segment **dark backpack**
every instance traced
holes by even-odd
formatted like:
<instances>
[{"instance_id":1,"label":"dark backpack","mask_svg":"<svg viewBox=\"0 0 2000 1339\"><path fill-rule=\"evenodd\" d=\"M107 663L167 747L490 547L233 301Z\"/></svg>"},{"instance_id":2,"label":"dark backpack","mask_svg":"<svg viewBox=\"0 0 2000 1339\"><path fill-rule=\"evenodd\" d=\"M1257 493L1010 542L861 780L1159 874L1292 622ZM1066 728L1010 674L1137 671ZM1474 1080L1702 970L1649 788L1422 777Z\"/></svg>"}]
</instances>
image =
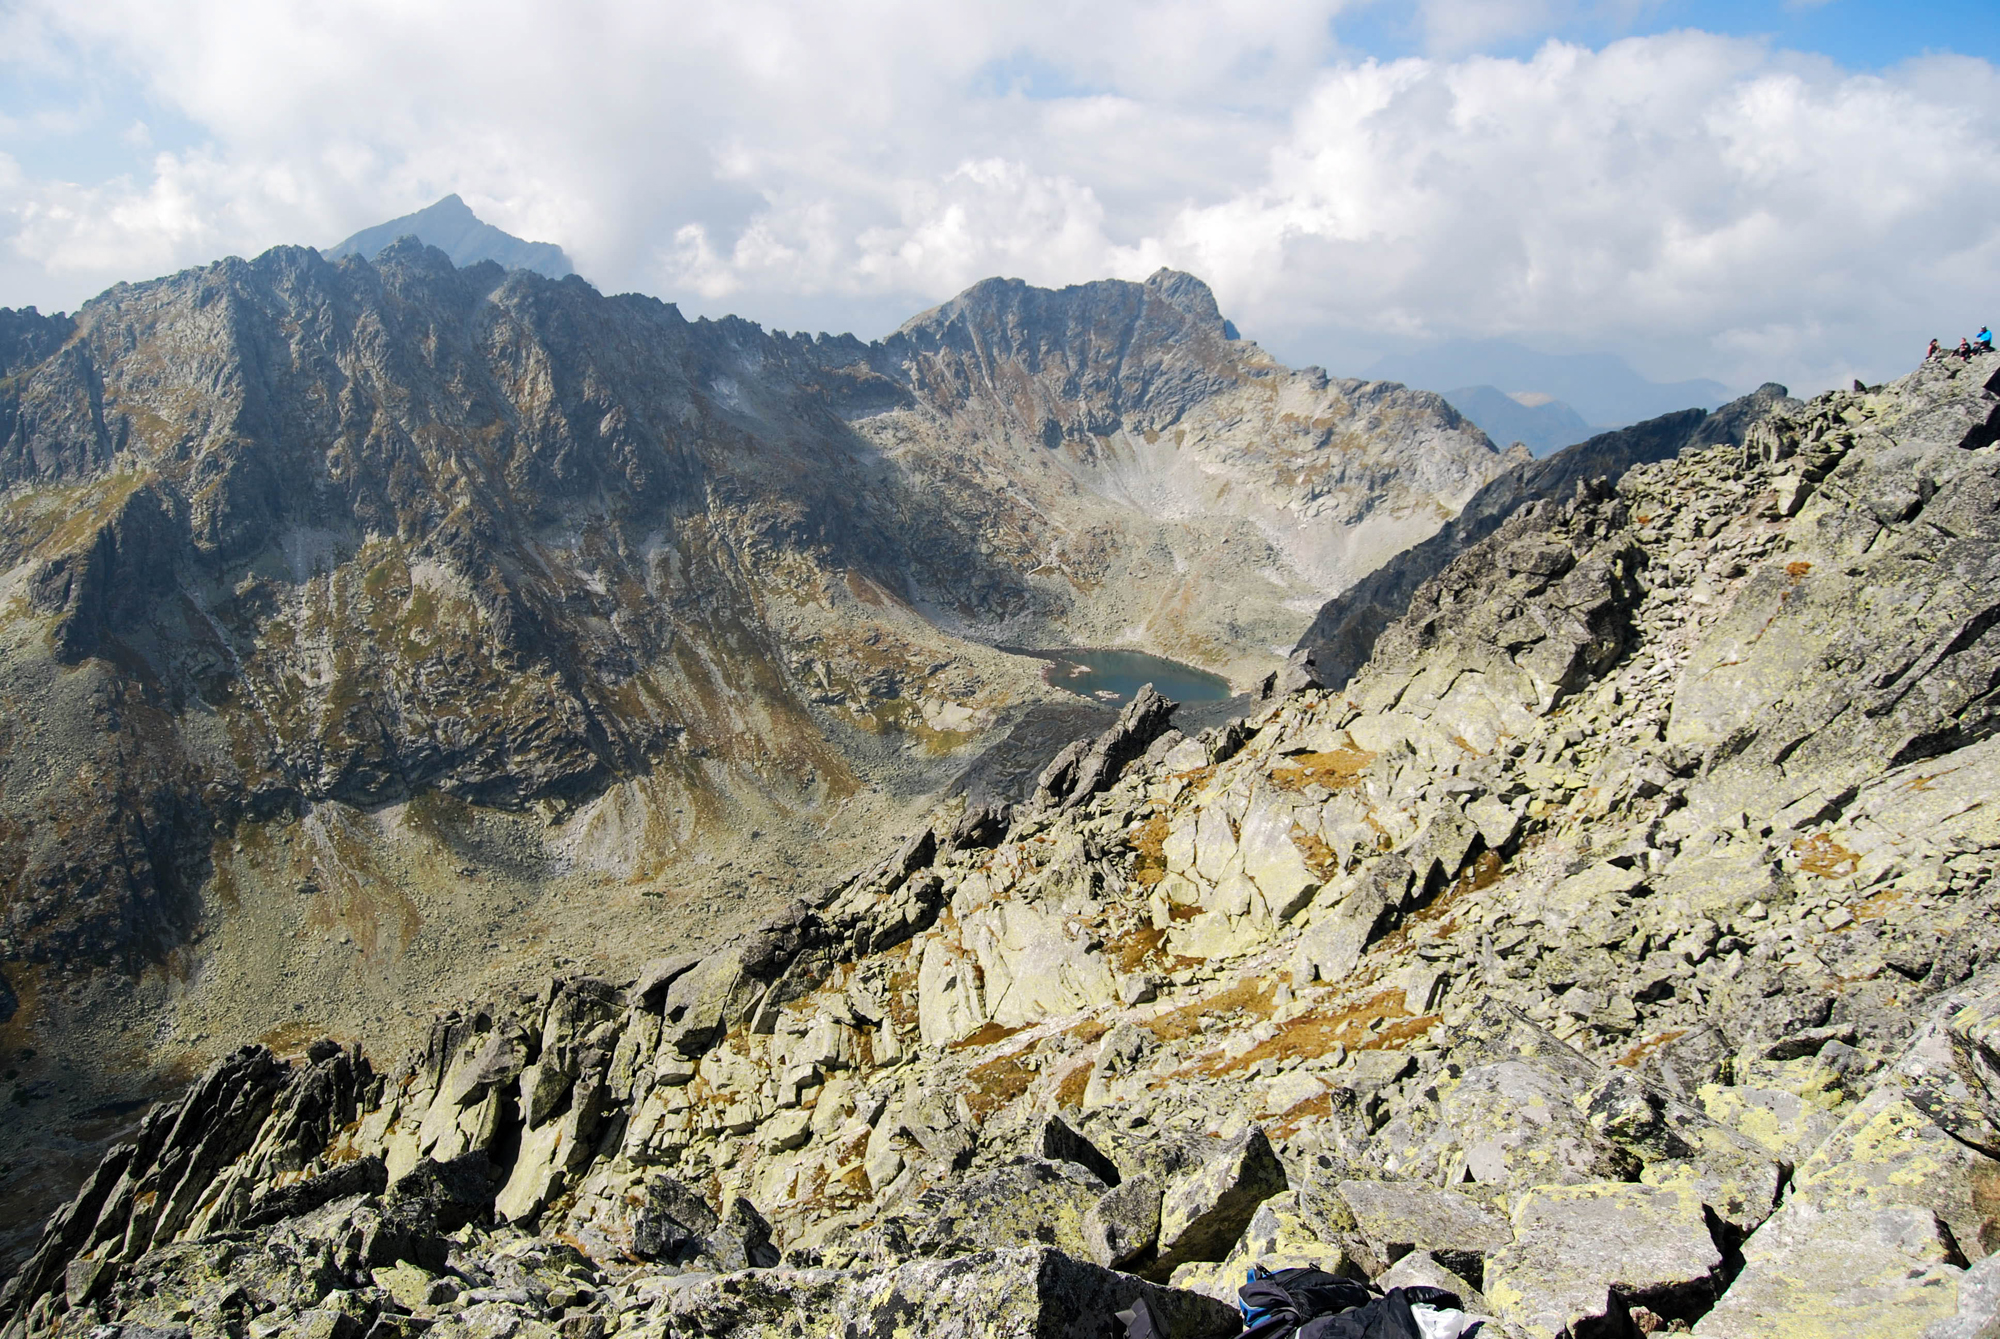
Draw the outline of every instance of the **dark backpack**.
<instances>
[{"instance_id":1,"label":"dark backpack","mask_svg":"<svg viewBox=\"0 0 2000 1339\"><path fill-rule=\"evenodd\" d=\"M1245 1328L1242 1339L1285 1339L1310 1320L1367 1305L1376 1295L1363 1283L1310 1267L1287 1268L1274 1273L1259 1266L1252 1269L1239 1294Z\"/></svg>"},{"instance_id":2,"label":"dark backpack","mask_svg":"<svg viewBox=\"0 0 2000 1339\"><path fill-rule=\"evenodd\" d=\"M1444 1310L1463 1310L1458 1296L1445 1290L1426 1286L1392 1288L1386 1295L1374 1298L1364 1306L1311 1321L1296 1331L1296 1339L1422 1339L1423 1332L1412 1310L1415 1305L1425 1305Z\"/></svg>"}]
</instances>

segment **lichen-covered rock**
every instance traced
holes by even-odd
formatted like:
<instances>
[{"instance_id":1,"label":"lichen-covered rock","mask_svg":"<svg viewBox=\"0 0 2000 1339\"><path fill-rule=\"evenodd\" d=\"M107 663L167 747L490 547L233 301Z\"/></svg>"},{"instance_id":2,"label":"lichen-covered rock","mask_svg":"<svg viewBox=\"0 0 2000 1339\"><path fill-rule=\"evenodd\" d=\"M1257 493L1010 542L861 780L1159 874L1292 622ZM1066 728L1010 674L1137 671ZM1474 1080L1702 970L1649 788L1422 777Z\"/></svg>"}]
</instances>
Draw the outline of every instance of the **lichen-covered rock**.
<instances>
[{"instance_id":1,"label":"lichen-covered rock","mask_svg":"<svg viewBox=\"0 0 2000 1339\"><path fill-rule=\"evenodd\" d=\"M1091 1248L1087 1220L1109 1188L1097 1177L1073 1163L1020 1158L992 1169L920 1190L909 1203L894 1207L871 1226L826 1246L822 1252L830 1263L864 1262L879 1266L906 1258L968 1255L1027 1243L1044 1244L1079 1258L1087 1258Z\"/></svg>"},{"instance_id":2,"label":"lichen-covered rock","mask_svg":"<svg viewBox=\"0 0 2000 1339\"><path fill-rule=\"evenodd\" d=\"M1292 966L1292 979L1298 987L1317 981L1339 982L1354 970L1367 946L1390 926L1402 908L1414 876L1408 862L1394 855L1369 863L1363 871L1319 893L1306 933L1300 938Z\"/></svg>"},{"instance_id":3,"label":"lichen-covered rock","mask_svg":"<svg viewBox=\"0 0 2000 1339\"><path fill-rule=\"evenodd\" d=\"M1262 1202L1287 1188L1286 1174L1262 1129L1248 1126L1212 1152L1193 1170L1166 1185L1160 1212L1159 1254L1147 1271L1149 1277L1164 1278L1183 1262L1224 1259Z\"/></svg>"},{"instance_id":4,"label":"lichen-covered rock","mask_svg":"<svg viewBox=\"0 0 2000 1339\"><path fill-rule=\"evenodd\" d=\"M1964 1005L1949 1021L1948 1033L1957 1068L1969 1084L1989 1127L2000 1128L2000 988L1980 995Z\"/></svg>"},{"instance_id":5,"label":"lichen-covered rock","mask_svg":"<svg viewBox=\"0 0 2000 1339\"><path fill-rule=\"evenodd\" d=\"M1472 1179L1481 1183L1517 1187L1551 1183L1590 1182L1621 1177L1633 1168L1635 1160L1592 1126L1575 1102L1575 1087L1547 1069L1525 1061L1504 1061L1471 1069L1443 1097L1441 1111L1444 1127L1463 1150L1464 1165Z\"/></svg>"},{"instance_id":6,"label":"lichen-covered rock","mask_svg":"<svg viewBox=\"0 0 2000 1339\"><path fill-rule=\"evenodd\" d=\"M1441 1288L1458 1296L1469 1314L1478 1315L1488 1312L1491 1306L1475 1283L1446 1267L1429 1252L1418 1250L1405 1256L1388 1269L1375 1277L1374 1284L1386 1292L1398 1287L1428 1287Z\"/></svg>"},{"instance_id":7,"label":"lichen-covered rock","mask_svg":"<svg viewBox=\"0 0 2000 1339\"><path fill-rule=\"evenodd\" d=\"M1978 1339L2000 1325L2000 1256L1990 1255L1969 1267L1958 1281L1956 1312L1950 1317L1932 1321L1922 1332L1922 1339Z\"/></svg>"},{"instance_id":8,"label":"lichen-covered rock","mask_svg":"<svg viewBox=\"0 0 2000 1339\"><path fill-rule=\"evenodd\" d=\"M1081 1231L1089 1258L1105 1268L1123 1268L1153 1250L1158 1242L1162 1193L1158 1184L1149 1176L1142 1174L1129 1178L1102 1195L1085 1214Z\"/></svg>"},{"instance_id":9,"label":"lichen-covered rock","mask_svg":"<svg viewBox=\"0 0 2000 1339\"><path fill-rule=\"evenodd\" d=\"M720 1339L776 1339L828 1329L859 1334L908 1333L939 1339L1093 1339L1115 1325L1114 1314L1141 1298L1164 1327L1164 1339L1215 1339L1238 1332L1240 1320L1234 1309L1206 1297L1154 1286L1130 1275L1111 1272L1047 1248L993 1252L945 1260L918 1260L874 1274L780 1270L705 1279L667 1295L666 1319L672 1330L691 1330Z\"/></svg>"},{"instance_id":10,"label":"lichen-covered rock","mask_svg":"<svg viewBox=\"0 0 2000 1339\"><path fill-rule=\"evenodd\" d=\"M1213 1262L1189 1261L1175 1268L1170 1281L1175 1286L1233 1303L1251 1268L1271 1270L1306 1267L1357 1279L1368 1277L1371 1267L1379 1273L1381 1263L1351 1230L1351 1223L1341 1216L1322 1212L1323 1201L1289 1190L1261 1203L1233 1250L1222 1260Z\"/></svg>"},{"instance_id":11,"label":"lichen-covered rock","mask_svg":"<svg viewBox=\"0 0 2000 1339\"><path fill-rule=\"evenodd\" d=\"M1336 1189L1351 1211L1359 1233L1385 1267L1415 1250L1429 1253L1445 1267L1476 1283L1483 1278L1483 1259L1492 1252L1512 1242L1513 1234L1505 1215L1456 1192L1425 1184L1351 1180L1340 1182Z\"/></svg>"},{"instance_id":12,"label":"lichen-covered rock","mask_svg":"<svg viewBox=\"0 0 2000 1339\"><path fill-rule=\"evenodd\" d=\"M1956 1314L1960 1269L1950 1262L1954 1251L1935 1214L1908 1205L1818 1207L1796 1199L1783 1206L1743 1247L1744 1267L1715 1307L1696 1324L1694 1333L1707 1339L1746 1339L1774 1335L1812 1339L1854 1339L1921 1335L1931 1323Z\"/></svg>"},{"instance_id":13,"label":"lichen-covered rock","mask_svg":"<svg viewBox=\"0 0 2000 1339\"><path fill-rule=\"evenodd\" d=\"M1692 1321L1710 1310L1722 1289L1723 1257L1705 1223L1701 1202L1692 1192L1616 1183L1590 1183L1534 1188L1518 1198L1511 1216L1513 1241L1487 1255L1483 1291L1498 1316L1540 1335L1578 1334L1604 1327L1615 1333L1632 1307L1642 1306L1660 1317Z\"/></svg>"}]
</instances>

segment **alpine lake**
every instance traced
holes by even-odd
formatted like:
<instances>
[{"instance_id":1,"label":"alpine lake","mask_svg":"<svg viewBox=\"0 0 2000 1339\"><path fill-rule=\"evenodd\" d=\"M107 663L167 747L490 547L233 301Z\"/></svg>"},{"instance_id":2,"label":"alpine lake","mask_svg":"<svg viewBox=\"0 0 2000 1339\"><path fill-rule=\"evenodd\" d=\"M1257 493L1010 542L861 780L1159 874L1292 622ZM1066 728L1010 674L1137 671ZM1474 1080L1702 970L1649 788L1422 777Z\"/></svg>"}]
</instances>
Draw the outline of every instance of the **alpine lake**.
<instances>
[{"instance_id":1,"label":"alpine lake","mask_svg":"<svg viewBox=\"0 0 2000 1339\"><path fill-rule=\"evenodd\" d=\"M1087 648L1061 648L1018 652L1050 662L1044 676L1050 684L1107 705L1118 706L1127 702L1148 682L1164 696L1185 704L1217 702L1229 699L1233 693L1228 679L1183 663L1137 651Z\"/></svg>"}]
</instances>

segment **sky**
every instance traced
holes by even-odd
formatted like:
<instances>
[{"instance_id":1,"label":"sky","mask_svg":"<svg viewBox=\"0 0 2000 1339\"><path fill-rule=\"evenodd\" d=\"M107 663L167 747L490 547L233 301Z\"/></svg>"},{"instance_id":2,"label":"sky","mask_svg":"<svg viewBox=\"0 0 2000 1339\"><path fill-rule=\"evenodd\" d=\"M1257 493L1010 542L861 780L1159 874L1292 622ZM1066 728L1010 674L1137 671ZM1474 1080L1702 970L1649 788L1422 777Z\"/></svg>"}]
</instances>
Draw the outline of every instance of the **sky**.
<instances>
[{"instance_id":1,"label":"sky","mask_svg":"<svg viewBox=\"0 0 2000 1339\"><path fill-rule=\"evenodd\" d=\"M284 243L324 244L457 191L484 219L527 239L558 242L596 286L674 300L687 315L736 313L773 327L879 335L989 274L1055 285L1181 268L1206 278L1241 331L1287 361L1351 375L1383 355L1462 338L1509 337L1546 352L1617 352L1655 381L1707 376L1743 389L1774 378L1802 391L1901 374L1933 334L1950 342L2000 316L2000 6L1951 0L1090 0L845 0L844 4L700 0L312 0L0 0L0 305L72 310L105 287Z\"/></svg>"}]
</instances>

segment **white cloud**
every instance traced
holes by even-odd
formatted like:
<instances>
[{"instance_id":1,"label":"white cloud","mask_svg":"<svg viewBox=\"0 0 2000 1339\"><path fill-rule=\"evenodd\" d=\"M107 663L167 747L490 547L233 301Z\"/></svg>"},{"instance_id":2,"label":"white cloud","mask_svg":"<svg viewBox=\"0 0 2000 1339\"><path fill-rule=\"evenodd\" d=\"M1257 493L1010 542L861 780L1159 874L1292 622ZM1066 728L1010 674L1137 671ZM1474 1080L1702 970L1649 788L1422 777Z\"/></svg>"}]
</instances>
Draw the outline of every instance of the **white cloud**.
<instances>
[{"instance_id":1,"label":"white cloud","mask_svg":"<svg viewBox=\"0 0 2000 1339\"><path fill-rule=\"evenodd\" d=\"M834 5L497 1L489 5L337 0L306 8L236 0L102 0L89 6L22 0L0 18L0 63L58 92L0 126L1 151L35 114L52 126L121 83L145 90L151 157L129 106L100 117L135 165L122 177L69 182L0 157L0 302L71 305L104 284L285 241L326 242L455 190L500 227L563 244L593 280L791 327L879 329L993 272L1056 284L1177 264L1210 278L1237 324L1291 358L1339 362L1395 340L1506 332L1555 348L1612 347L1657 375L1714 375L1744 385L1773 375L1809 384L1897 370L1929 334L1989 316L1954 306L2000 277L2000 155L1974 118L2000 91L1992 65L1954 57L1915 62L1881 77L1698 32L1625 40L1598 50L1550 42L1527 60L1460 54L1584 15L1636 14L1649 0L1431 0L1416 13L1432 57L1383 63L1350 58L1335 31L1359 0L1114 0L978 6L883 0Z\"/></svg>"}]
</instances>

